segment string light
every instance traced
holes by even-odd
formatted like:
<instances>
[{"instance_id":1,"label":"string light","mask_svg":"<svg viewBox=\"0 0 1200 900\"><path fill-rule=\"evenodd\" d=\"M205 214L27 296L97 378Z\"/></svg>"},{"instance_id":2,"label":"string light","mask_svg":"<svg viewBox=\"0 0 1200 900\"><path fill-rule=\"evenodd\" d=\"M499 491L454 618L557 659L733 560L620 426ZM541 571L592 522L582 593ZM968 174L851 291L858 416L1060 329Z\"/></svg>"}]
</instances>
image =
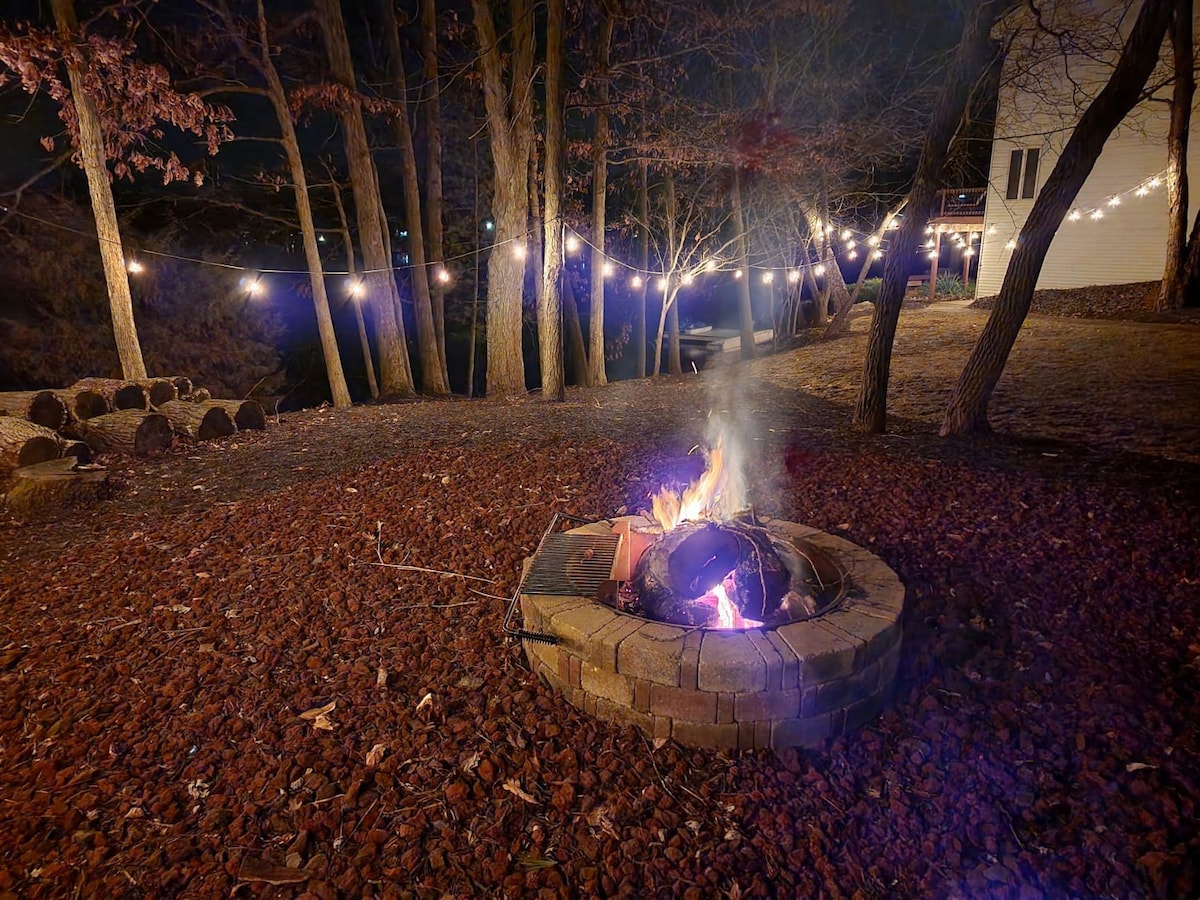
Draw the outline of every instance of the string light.
<instances>
[{"instance_id":1,"label":"string light","mask_svg":"<svg viewBox=\"0 0 1200 900\"><path fill-rule=\"evenodd\" d=\"M668 282L667 278L663 277L659 277L656 282L656 286L665 293L668 287Z\"/></svg>"},{"instance_id":2,"label":"string light","mask_svg":"<svg viewBox=\"0 0 1200 900\"><path fill-rule=\"evenodd\" d=\"M872 234L868 239L867 243L873 247L878 245L880 241L878 236Z\"/></svg>"},{"instance_id":3,"label":"string light","mask_svg":"<svg viewBox=\"0 0 1200 900\"><path fill-rule=\"evenodd\" d=\"M131 259L127 265L127 271L132 274L139 274L144 270L144 266L136 259Z\"/></svg>"},{"instance_id":4,"label":"string light","mask_svg":"<svg viewBox=\"0 0 1200 900\"><path fill-rule=\"evenodd\" d=\"M734 279L741 279L743 276L743 269L737 269L734 273Z\"/></svg>"},{"instance_id":5,"label":"string light","mask_svg":"<svg viewBox=\"0 0 1200 900\"><path fill-rule=\"evenodd\" d=\"M1097 220L1102 219L1104 215L1103 210L1099 209L1095 209L1090 215L1093 220Z\"/></svg>"},{"instance_id":6,"label":"string light","mask_svg":"<svg viewBox=\"0 0 1200 900\"><path fill-rule=\"evenodd\" d=\"M819 277L825 275L826 271L826 267L822 264L818 264L813 270L815 275Z\"/></svg>"},{"instance_id":7,"label":"string light","mask_svg":"<svg viewBox=\"0 0 1200 900\"><path fill-rule=\"evenodd\" d=\"M705 271L709 271L710 272L716 270L718 263L716 259L710 258L705 261L704 266Z\"/></svg>"},{"instance_id":8,"label":"string light","mask_svg":"<svg viewBox=\"0 0 1200 900\"><path fill-rule=\"evenodd\" d=\"M1010 250L1015 250L1017 246L1017 241L1014 239L1010 239L1005 245L1005 249Z\"/></svg>"},{"instance_id":9,"label":"string light","mask_svg":"<svg viewBox=\"0 0 1200 900\"><path fill-rule=\"evenodd\" d=\"M512 250L514 257L521 260L525 259L526 253L526 249L523 244L514 244Z\"/></svg>"},{"instance_id":10,"label":"string light","mask_svg":"<svg viewBox=\"0 0 1200 900\"><path fill-rule=\"evenodd\" d=\"M450 273L444 268L439 268L436 274L436 278L439 283L445 284L450 282L451 278Z\"/></svg>"},{"instance_id":11,"label":"string light","mask_svg":"<svg viewBox=\"0 0 1200 900\"><path fill-rule=\"evenodd\" d=\"M762 278L763 283L768 284L772 283L774 279L774 272L768 270L763 273Z\"/></svg>"},{"instance_id":12,"label":"string light","mask_svg":"<svg viewBox=\"0 0 1200 900\"><path fill-rule=\"evenodd\" d=\"M845 245L845 250L849 251L854 249L857 245L854 240L848 240Z\"/></svg>"},{"instance_id":13,"label":"string light","mask_svg":"<svg viewBox=\"0 0 1200 900\"><path fill-rule=\"evenodd\" d=\"M259 277L248 277L241 280L243 285L251 296L257 296L261 294L265 291L265 286Z\"/></svg>"},{"instance_id":14,"label":"string light","mask_svg":"<svg viewBox=\"0 0 1200 900\"><path fill-rule=\"evenodd\" d=\"M849 240L852 236L851 230L847 228L841 232L841 239L844 241Z\"/></svg>"},{"instance_id":15,"label":"string light","mask_svg":"<svg viewBox=\"0 0 1200 900\"><path fill-rule=\"evenodd\" d=\"M642 288L643 281L641 277L635 274L631 279L631 284L632 288L637 289Z\"/></svg>"},{"instance_id":16,"label":"string light","mask_svg":"<svg viewBox=\"0 0 1200 900\"><path fill-rule=\"evenodd\" d=\"M1108 205L1112 207L1119 206L1121 202L1120 196L1112 196L1108 201Z\"/></svg>"},{"instance_id":17,"label":"string light","mask_svg":"<svg viewBox=\"0 0 1200 900\"><path fill-rule=\"evenodd\" d=\"M847 254L847 258L852 261L857 259L858 254L856 250L852 250Z\"/></svg>"},{"instance_id":18,"label":"string light","mask_svg":"<svg viewBox=\"0 0 1200 900\"><path fill-rule=\"evenodd\" d=\"M681 283L684 285L688 285L692 284L694 279L692 273L684 273L681 279Z\"/></svg>"},{"instance_id":19,"label":"string light","mask_svg":"<svg viewBox=\"0 0 1200 900\"><path fill-rule=\"evenodd\" d=\"M577 251L580 244L578 239L573 233L567 236L565 243L565 247L568 253L573 253Z\"/></svg>"},{"instance_id":20,"label":"string light","mask_svg":"<svg viewBox=\"0 0 1200 900\"><path fill-rule=\"evenodd\" d=\"M883 250L878 249L873 252L872 257L873 259L877 259L882 258L884 254Z\"/></svg>"},{"instance_id":21,"label":"string light","mask_svg":"<svg viewBox=\"0 0 1200 900\"><path fill-rule=\"evenodd\" d=\"M788 273L788 281L791 283L797 283L800 279L800 274L799 270L795 269L791 269Z\"/></svg>"},{"instance_id":22,"label":"string light","mask_svg":"<svg viewBox=\"0 0 1200 900\"><path fill-rule=\"evenodd\" d=\"M928 258L932 260L938 258L940 254L936 251L930 251L928 254Z\"/></svg>"},{"instance_id":23,"label":"string light","mask_svg":"<svg viewBox=\"0 0 1200 900\"><path fill-rule=\"evenodd\" d=\"M1082 216L1081 212L1077 209L1070 212L1067 218L1071 221L1078 221Z\"/></svg>"},{"instance_id":24,"label":"string light","mask_svg":"<svg viewBox=\"0 0 1200 900\"><path fill-rule=\"evenodd\" d=\"M606 278L612 276L614 272L614 267L612 263L608 261L604 261L602 268L602 276Z\"/></svg>"}]
</instances>

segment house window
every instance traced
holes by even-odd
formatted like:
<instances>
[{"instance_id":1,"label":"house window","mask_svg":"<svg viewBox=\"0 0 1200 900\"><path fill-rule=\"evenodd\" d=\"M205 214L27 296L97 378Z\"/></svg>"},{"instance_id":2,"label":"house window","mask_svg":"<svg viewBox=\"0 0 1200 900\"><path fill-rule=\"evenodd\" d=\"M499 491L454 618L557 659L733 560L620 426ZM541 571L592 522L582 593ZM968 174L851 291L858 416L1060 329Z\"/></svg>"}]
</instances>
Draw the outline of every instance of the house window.
<instances>
[{"instance_id":1,"label":"house window","mask_svg":"<svg viewBox=\"0 0 1200 900\"><path fill-rule=\"evenodd\" d=\"M1015 150L1011 151L1006 196L1009 200L1033 198L1036 190L1039 158L1040 153L1037 148Z\"/></svg>"}]
</instances>

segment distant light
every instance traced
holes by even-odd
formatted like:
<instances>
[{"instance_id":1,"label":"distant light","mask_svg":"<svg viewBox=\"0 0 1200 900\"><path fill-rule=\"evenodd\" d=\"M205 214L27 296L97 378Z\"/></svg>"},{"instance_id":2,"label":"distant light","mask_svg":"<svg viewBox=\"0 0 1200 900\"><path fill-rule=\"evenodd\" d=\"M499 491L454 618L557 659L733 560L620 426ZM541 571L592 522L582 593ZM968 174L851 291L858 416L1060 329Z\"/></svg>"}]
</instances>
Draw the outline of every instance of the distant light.
<instances>
[{"instance_id":1,"label":"distant light","mask_svg":"<svg viewBox=\"0 0 1200 900\"><path fill-rule=\"evenodd\" d=\"M488 220L484 223L485 230L490 231L494 230L494 221Z\"/></svg>"},{"instance_id":2,"label":"distant light","mask_svg":"<svg viewBox=\"0 0 1200 900\"><path fill-rule=\"evenodd\" d=\"M857 259L858 254L856 250L851 250L847 256L848 259L853 261Z\"/></svg>"},{"instance_id":3,"label":"distant light","mask_svg":"<svg viewBox=\"0 0 1200 900\"><path fill-rule=\"evenodd\" d=\"M407 238L410 233L406 230L402 230L397 233L400 238Z\"/></svg>"},{"instance_id":4,"label":"distant light","mask_svg":"<svg viewBox=\"0 0 1200 900\"><path fill-rule=\"evenodd\" d=\"M636 289L641 287L643 283L642 277L635 275L631 279L631 286Z\"/></svg>"},{"instance_id":5,"label":"distant light","mask_svg":"<svg viewBox=\"0 0 1200 900\"><path fill-rule=\"evenodd\" d=\"M704 267L705 271L713 271L717 268L718 264L715 259L710 258L704 262Z\"/></svg>"},{"instance_id":6,"label":"distant light","mask_svg":"<svg viewBox=\"0 0 1200 900\"><path fill-rule=\"evenodd\" d=\"M1082 216L1081 212L1077 209L1070 211L1068 218L1069 221L1078 221Z\"/></svg>"},{"instance_id":7,"label":"distant light","mask_svg":"<svg viewBox=\"0 0 1200 900\"><path fill-rule=\"evenodd\" d=\"M1010 239L1005 245L1005 249L1012 250L1016 249L1017 243L1015 239Z\"/></svg>"},{"instance_id":8,"label":"distant light","mask_svg":"<svg viewBox=\"0 0 1200 900\"><path fill-rule=\"evenodd\" d=\"M800 279L800 274L799 270L795 269L791 269L788 273L788 281L792 283L797 283Z\"/></svg>"},{"instance_id":9,"label":"distant light","mask_svg":"<svg viewBox=\"0 0 1200 900\"><path fill-rule=\"evenodd\" d=\"M608 277L612 276L615 270L613 264L608 261L604 261L602 268L602 273L603 277Z\"/></svg>"},{"instance_id":10,"label":"distant light","mask_svg":"<svg viewBox=\"0 0 1200 900\"><path fill-rule=\"evenodd\" d=\"M774 273L769 270L763 273L762 278L763 283L769 284L773 282L774 278Z\"/></svg>"},{"instance_id":11,"label":"distant light","mask_svg":"<svg viewBox=\"0 0 1200 900\"><path fill-rule=\"evenodd\" d=\"M143 265L135 259L130 261L127 265L128 272L132 274L137 274L143 271L144 269Z\"/></svg>"},{"instance_id":12,"label":"distant light","mask_svg":"<svg viewBox=\"0 0 1200 900\"><path fill-rule=\"evenodd\" d=\"M741 279L743 276L743 269L737 269L734 273L734 279Z\"/></svg>"},{"instance_id":13,"label":"distant light","mask_svg":"<svg viewBox=\"0 0 1200 900\"><path fill-rule=\"evenodd\" d=\"M324 234L322 234L317 237L318 242L325 242L326 238Z\"/></svg>"},{"instance_id":14,"label":"distant light","mask_svg":"<svg viewBox=\"0 0 1200 900\"><path fill-rule=\"evenodd\" d=\"M565 243L565 246L568 253L573 253L579 249L579 239L573 234L567 236Z\"/></svg>"},{"instance_id":15,"label":"distant light","mask_svg":"<svg viewBox=\"0 0 1200 900\"><path fill-rule=\"evenodd\" d=\"M851 239L852 234L851 230L847 228L842 231L840 236L843 241Z\"/></svg>"},{"instance_id":16,"label":"distant light","mask_svg":"<svg viewBox=\"0 0 1200 900\"><path fill-rule=\"evenodd\" d=\"M826 268L823 264L819 264L813 268L814 274L819 277L826 275Z\"/></svg>"},{"instance_id":17,"label":"distant light","mask_svg":"<svg viewBox=\"0 0 1200 900\"><path fill-rule=\"evenodd\" d=\"M435 276L438 282L443 284L448 283L451 279L450 273L444 268L439 268Z\"/></svg>"}]
</instances>

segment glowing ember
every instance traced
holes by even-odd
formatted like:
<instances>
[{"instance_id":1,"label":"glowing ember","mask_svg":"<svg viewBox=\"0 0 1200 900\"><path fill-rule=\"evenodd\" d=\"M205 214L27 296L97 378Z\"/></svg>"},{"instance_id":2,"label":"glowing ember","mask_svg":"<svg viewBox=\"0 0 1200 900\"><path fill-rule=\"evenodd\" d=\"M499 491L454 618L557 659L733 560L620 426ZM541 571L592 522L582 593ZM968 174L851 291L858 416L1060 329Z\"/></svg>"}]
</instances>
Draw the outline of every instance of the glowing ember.
<instances>
[{"instance_id":1,"label":"glowing ember","mask_svg":"<svg viewBox=\"0 0 1200 900\"><path fill-rule=\"evenodd\" d=\"M716 627L724 629L753 628L762 626L762 622L743 617L737 608L729 598L722 582L709 591L708 595L715 597L719 619Z\"/></svg>"},{"instance_id":2,"label":"glowing ember","mask_svg":"<svg viewBox=\"0 0 1200 900\"><path fill-rule=\"evenodd\" d=\"M709 454L705 471L698 479L684 490L682 496L675 490L665 488L652 497L652 515L665 531L670 531L683 522L707 518L718 518L714 513L714 506L720 501L727 477L722 446L719 440Z\"/></svg>"}]
</instances>

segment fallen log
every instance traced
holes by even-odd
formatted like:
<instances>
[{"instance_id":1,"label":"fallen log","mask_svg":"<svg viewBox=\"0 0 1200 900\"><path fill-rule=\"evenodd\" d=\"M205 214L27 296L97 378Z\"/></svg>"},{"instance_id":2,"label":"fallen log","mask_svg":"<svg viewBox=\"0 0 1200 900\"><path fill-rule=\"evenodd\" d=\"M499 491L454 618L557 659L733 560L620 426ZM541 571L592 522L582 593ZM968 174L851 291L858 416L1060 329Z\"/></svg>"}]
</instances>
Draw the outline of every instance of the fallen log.
<instances>
[{"instance_id":1,"label":"fallen log","mask_svg":"<svg viewBox=\"0 0 1200 900\"><path fill-rule=\"evenodd\" d=\"M193 381L186 376L162 376L173 383L176 388L178 399L189 399L194 389Z\"/></svg>"},{"instance_id":2,"label":"fallen log","mask_svg":"<svg viewBox=\"0 0 1200 900\"><path fill-rule=\"evenodd\" d=\"M0 418L0 471L7 471L57 458L60 454L61 442L56 433L47 428L16 416L5 415Z\"/></svg>"},{"instance_id":3,"label":"fallen log","mask_svg":"<svg viewBox=\"0 0 1200 900\"><path fill-rule=\"evenodd\" d=\"M66 405L69 416L69 422L73 424L110 412L112 408L102 393L89 388L77 389L72 388L57 390L53 393Z\"/></svg>"},{"instance_id":4,"label":"fallen log","mask_svg":"<svg viewBox=\"0 0 1200 900\"><path fill-rule=\"evenodd\" d=\"M77 464L85 464L90 463L93 454L91 449L83 440L68 440L63 444L61 454L63 458L69 457L74 459Z\"/></svg>"},{"instance_id":5,"label":"fallen log","mask_svg":"<svg viewBox=\"0 0 1200 900\"><path fill-rule=\"evenodd\" d=\"M137 380L136 383L145 388L147 392L151 406L156 408L166 403L178 399L178 390L173 381L167 378L147 378Z\"/></svg>"},{"instance_id":6,"label":"fallen log","mask_svg":"<svg viewBox=\"0 0 1200 900\"><path fill-rule=\"evenodd\" d=\"M175 432L194 440L204 441L233 434L236 429L229 412L222 406L210 403L198 404L180 400L175 400L162 404L157 411L166 416Z\"/></svg>"},{"instance_id":7,"label":"fallen log","mask_svg":"<svg viewBox=\"0 0 1200 900\"><path fill-rule=\"evenodd\" d=\"M79 380L71 386L70 390L87 389L96 391L102 395L112 410L125 410L129 409L144 410L149 409L149 395L145 387L133 381L95 377L90 377Z\"/></svg>"},{"instance_id":8,"label":"fallen log","mask_svg":"<svg viewBox=\"0 0 1200 900\"><path fill-rule=\"evenodd\" d=\"M207 388L199 387L201 388L196 388L189 394L187 398L189 401L199 403L211 400L211 393Z\"/></svg>"},{"instance_id":9,"label":"fallen log","mask_svg":"<svg viewBox=\"0 0 1200 900\"><path fill-rule=\"evenodd\" d=\"M219 406L225 409L232 418L238 430L266 430L266 417L262 406L255 400L208 400L196 405L207 406Z\"/></svg>"},{"instance_id":10,"label":"fallen log","mask_svg":"<svg viewBox=\"0 0 1200 900\"><path fill-rule=\"evenodd\" d=\"M92 449L98 453L111 452L131 453L138 456L144 456L169 448L173 438L173 430L166 416L159 413L128 409L117 411L81 422L80 427L83 438Z\"/></svg>"},{"instance_id":11,"label":"fallen log","mask_svg":"<svg viewBox=\"0 0 1200 900\"><path fill-rule=\"evenodd\" d=\"M104 496L108 489L108 471L101 469L77 470L80 461L71 457L63 457L16 469L13 473L13 483L4 500L10 511L21 516L31 516L40 512L84 505Z\"/></svg>"},{"instance_id":12,"label":"fallen log","mask_svg":"<svg viewBox=\"0 0 1200 900\"><path fill-rule=\"evenodd\" d=\"M0 392L0 409L12 416L20 417L54 431L60 430L67 421L68 411L66 404L50 390L41 391Z\"/></svg>"}]
</instances>

